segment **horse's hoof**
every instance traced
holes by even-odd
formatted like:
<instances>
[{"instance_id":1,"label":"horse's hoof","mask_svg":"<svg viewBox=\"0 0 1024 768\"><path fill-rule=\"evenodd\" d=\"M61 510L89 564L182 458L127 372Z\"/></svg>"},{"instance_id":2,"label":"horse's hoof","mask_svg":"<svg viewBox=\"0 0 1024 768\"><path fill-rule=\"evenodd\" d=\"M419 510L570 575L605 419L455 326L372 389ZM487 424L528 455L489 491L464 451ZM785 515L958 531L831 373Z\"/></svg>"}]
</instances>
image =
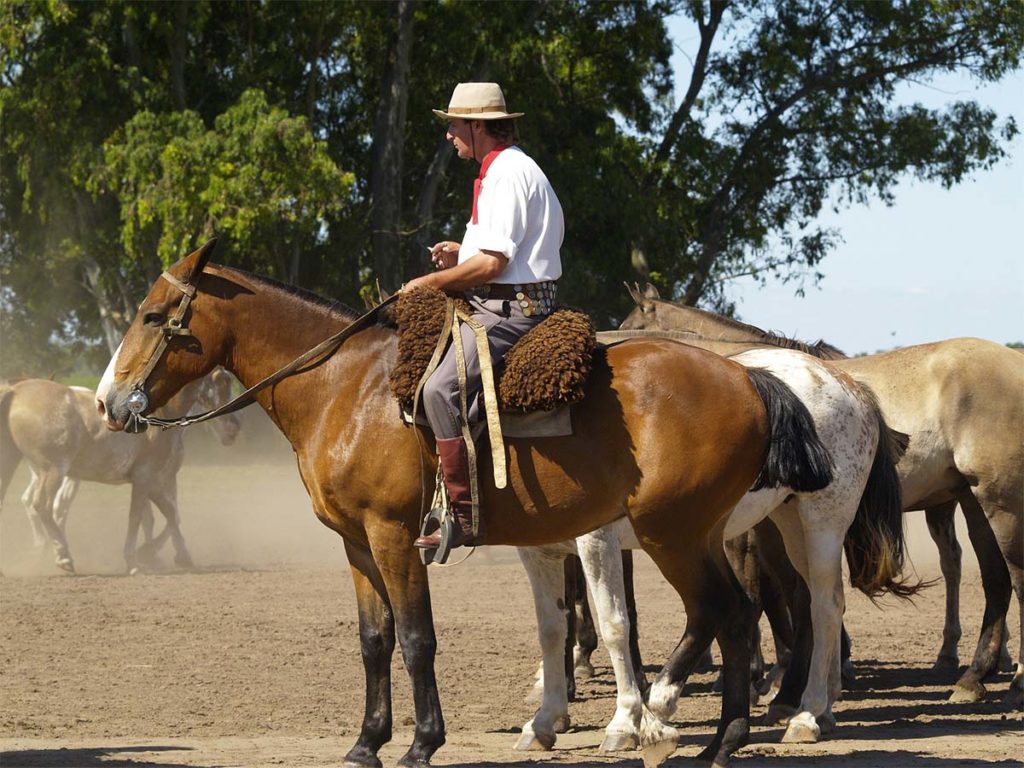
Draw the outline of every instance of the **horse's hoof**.
<instances>
[{"instance_id":1,"label":"horse's hoof","mask_svg":"<svg viewBox=\"0 0 1024 768\"><path fill-rule=\"evenodd\" d=\"M137 566L132 566L127 569L127 575L132 576L136 575L140 573L140 568Z\"/></svg>"},{"instance_id":2,"label":"horse's hoof","mask_svg":"<svg viewBox=\"0 0 1024 768\"><path fill-rule=\"evenodd\" d=\"M586 680L592 678L595 674L595 669L589 660L581 660L574 666L574 677L579 680Z\"/></svg>"},{"instance_id":3,"label":"horse's hoof","mask_svg":"<svg viewBox=\"0 0 1024 768\"><path fill-rule=\"evenodd\" d=\"M658 719L648 707L644 707L641 719L640 732L640 742L643 760L645 768L655 768L665 761L676 749L678 745L679 735L677 730Z\"/></svg>"},{"instance_id":4,"label":"horse's hoof","mask_svg":"<svg viewBox=\"0 0 1024 768\"><path fill-rule=\"evenodd\" d=\"M712 768L724 768L729 764L733 753L747 744L749 740L749 721L745 718L739 718L730 722L720 741L716 739L698 755L695 759L699 761L710 761Z\"/></svg>"},{"instance_id":5,"label":"horse's hoof","mask_svg":"<svg viewBox=\"0 0 1024 768\"><path fill-rule=\"evenodd\" d=\"M634 732L623 732L607 732L599 748L600 752L617 752L632 751L638 748L639 744L639 740L638 735Z\"/></svg>"},{"instance_id":6,"label":"horse's hoof","mask_svg":"<svg viewBox=\"0 0 1024 768\"><path fill-rule=\"evenodd\" d=\"M547 734L534 732L533 721L530 721L523 727L521 735L514 748L517 751L550 751L553 747L556 740L556 736L554 732Z\"/></svg>"},{"instance_id":7,"label":"horse's hoof","mask_svg":"<svg viewBox=\"0 0 1024 768\"><path fill-rule=\"evenodd\" d=\"M821 736L821 729L811 714L804 712L790 718L786 731L782 739L782 743L817 743Z\"/></svg>"},{"instance_id":8,"label":"horse's hoof","mask_svg":"<svg viewBox=\"0 0 1024 768\"><path fill-rule=\"evenodd\" d=\"M841 664L841 684L844 689L849 689L855 681L857 676L856 668L852 660L848 659Z\"/></svg>"},{"instance_id":9,"label":"horse's hoof","mask_svg":"<svg viewBox=\"0 0 1024 768\"><path fill-rule=\"evenodd\" d=\"M986 688L981 682L972 684L957 683L952 692L948 700L950 703L975 703L983 699L986 694Z\"/></svg>"},{"instance_id":10,"label":"horse's hoof","mask_svg":"<svg viewBox=\"0 0 1024 768\"><path fill-rule=\"evenodd\" d=\"M796 708L788 705L772 703L762 718L761 724L766 726L777 725L788 725L789 721L797 712Z\"/></svg>"},{"instance_id":11,"label":"horse's hoof","mask_svg":"<svg viewBox=\"0 0 1024 768\"><path fill-rule=\"evenodd\" d=\"M829 713L824 713L816 719L816 721L820 729L821 734L826 735L833 733L836 727L836 719L833 713L827 712Z\"/></svg>"},{"instance_id":12,"label":"horse's hoof","mask_svg":"<svg viewBox=\"0 0 1024 768\"><path fill-rule=\"evenodd\" d=\"M676 750L678 743L678 738L661 741L652 743L642 748L642 757L645 768L656 768L666 761Z\"/></svg>"},{"instance_id":13,"label":"horse's hoof","mask_svg":"<svg viewBox=\"0 0 1024 768\"><path fill-rule=\"evenodd\" d=\"M409 751L396 763L403 768L428 768L430 765L429 759L425 759L413 754Z\"/></svg>"},{"instance_id":14,"label":"horse's hoof","mask_svg":"<svg viewBox=\"0 0 1024 768\"><path fill-rule=\"evenodd\" d=\"M1002 701L1005 706L1015 710L1020 710L1024 704L1024 681L1019 677L1015 677ZM1021 665L1017 665L1019 670Z\"/></svg>"},{"instance_id":15,"label":"horse's hoof","mask_svg":"<svg viewBox=\"0 0 1024 768\"><path fill-rule=\"evenodd\" d=\"M345 758L343 764L343 768L382 768L382 764L378 757L365 748L357 746L353 748Z\"/></svg>"},{"instance_id":16,"label":"horse's hoof","mask_svg":"<svg viewBox=\"0 0 1024 768\"><path fill-rule=\"evenodd\" d=\"M935 671L955 671L959 669L959 658L955 655L944 655L940 654L931 668Z\"/></svg>"},{"instance_id":17,"label":"horse's hoof","mask_svg":"<svg viewBox=\"0 0 1024 768\"><path fill-rule=\"evenodd\" d=\"M556 734L561 733L567 733L571 727L571 717L567 714L563 714L555 717L553 724L553 729Z\"/></svg>"}]
</instances>

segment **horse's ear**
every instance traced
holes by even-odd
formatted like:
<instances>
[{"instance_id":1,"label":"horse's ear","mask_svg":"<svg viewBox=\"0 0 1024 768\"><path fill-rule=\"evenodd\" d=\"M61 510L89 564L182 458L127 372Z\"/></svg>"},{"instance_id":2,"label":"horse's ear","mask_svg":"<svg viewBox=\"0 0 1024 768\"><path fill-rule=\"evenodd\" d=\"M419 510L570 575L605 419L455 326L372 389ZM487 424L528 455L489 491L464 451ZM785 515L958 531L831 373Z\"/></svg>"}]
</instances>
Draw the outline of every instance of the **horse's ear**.
<instances>
[{"instance_id":1,"label":"horse's ear","mask_svg":"<svg viewBox=\"0 0 1024 768\"><path fill-rule=\"evenodd\" d=\"M376 283L378 294L379 303L383 303L393 295L389 293L382 288L378 279Z\"/></svg>"},{"instance_id":2,"label":"horse's ear","mask_svg":"<svg viewBox=\"0 0 1024 768\"><path fill-rule=\"evenodd\" d=\"M648 312L653 308L653 304L649 298L640 290L639 285L635 283L631 286L627 283L625 283L625 287L639 308L644 312Z\"/></svg>"},{"instance_id":3,"label":"horse's ear","mask_svg":"<svg viewBox=\"0 0 1024 768\"><path fill-rule=\"evenodd\" d=\"M217 242L217 238L213 237L197 249L188 255L185 260L188 265L186 281L191 284L198 278L212 254Z\"/></svg>"},{"instance_id":4,"label":"horse's ear","mask_svg":"<svg viewBox=\"0 0 1024 768\"><path fill-rule=\"evenodd\" d=\"M661 299L660 294L657 288L652 284L648 282L645 285L643 293L644 297L651 299Z\"/></svg>"}]
</instances>

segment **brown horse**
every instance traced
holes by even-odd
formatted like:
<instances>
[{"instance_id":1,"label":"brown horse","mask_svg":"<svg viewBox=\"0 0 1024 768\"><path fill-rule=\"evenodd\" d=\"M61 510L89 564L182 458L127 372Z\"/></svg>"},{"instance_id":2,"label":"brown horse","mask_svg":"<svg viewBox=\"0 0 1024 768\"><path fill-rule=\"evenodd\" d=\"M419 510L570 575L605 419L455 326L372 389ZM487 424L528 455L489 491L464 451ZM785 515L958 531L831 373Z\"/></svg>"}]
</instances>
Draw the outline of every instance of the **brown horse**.
<instances>
[{"instance_id":1,"label":"brown horse","mask_svg":"<svg viewBox=\"0 0 1024 768\"><path fill-rule=\"evenodd\" d=\"M958 338L850 359L828 344L806 345L706 311L661 300L652 285L644 291L629 289L638 306L624 321L621 328L694 333L704 340L741 342L756 346L780 346L799 349L832 360L834 365L874 390L888 425L911 436L909 448L897 466L906 511L925 509L930 533L938 546L947 590L947 612L944 639L936 667L958 669L960 549L953 529L953 512L959 502L981 570L986 599L982 628L972 662L959 678L950 700L975 702L987 693L982 680L996 669L1005 643L1005 619L1013 587L1016 592L1021 619L1017 666L1005 701L1018 708L1024 700L1024 496L1021 491L1024 486L1024 397L1024 356L1002 345L976 338Z\"/></svg>"},{"instance_id":2,"label":"brown horse","mask_svg":"<svg viewBox=\"0 0 1024 768\"><path fill-rule=\"evenodd\" d=\"M390 666L396 631L412 682L416 713L415 737L402 765L424 765L445 739L434 671L435 639L426 571L412 545L420 523L422 476L434 477L432 451L422 449L415 428L403 426L387 383L397 352L397 333L304 291L237 270L206 264L212 242L179 261L153 285L98 387L98 405L112 429L124 429L132 406L143 411L160 406L186 384L222 364L250 387L342 328L348 334L334 354L257 393L258 401L292 444L318 519L343 537L356 589L366 681L365 715L360 736L346 758L348 765L379 766L377 751L391 736ZM709 353L664 340L626 342L610 348L595 361L584 402L574 409L574 437L508 440L508 487L484 489L482 506L488 544L535 545L567 540L628 514L641 544L685 602L687 635L675 653L675 663L696 657L713 635L722 647L726 680L719 728L704 757L724 762L748 737L750 603L727 567L722 546L725 517L752 485L822 487L830 481L829 458L819 442L806 410L780 381ZM676 734L647 713L644 745L649 759L660 762L676 748ZM485 456L479 476L489 477L491 468Z\"/></svg>"}]
</instances>

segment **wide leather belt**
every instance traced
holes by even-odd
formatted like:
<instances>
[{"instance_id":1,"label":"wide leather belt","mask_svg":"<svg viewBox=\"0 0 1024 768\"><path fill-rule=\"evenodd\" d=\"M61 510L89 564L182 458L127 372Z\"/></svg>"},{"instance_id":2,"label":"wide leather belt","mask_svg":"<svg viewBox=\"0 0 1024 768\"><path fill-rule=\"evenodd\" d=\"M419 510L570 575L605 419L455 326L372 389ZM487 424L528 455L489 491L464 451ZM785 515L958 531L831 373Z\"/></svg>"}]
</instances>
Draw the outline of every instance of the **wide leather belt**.
<instances>
[{"instance_id":1,"label":"wide leather belt","mask_svg":"<svg viewBox=\"0 0 1024 768\"><path fill-rule=\"evenodd\" d=\"M472 289L468 292L484 299L494 299L512 301L517 303L525 316L550 314L554 310L558 284L554 281L542 281L544 282L513 284L500 284L496 283L486 284Z\"/></svg>"}]
</instances>

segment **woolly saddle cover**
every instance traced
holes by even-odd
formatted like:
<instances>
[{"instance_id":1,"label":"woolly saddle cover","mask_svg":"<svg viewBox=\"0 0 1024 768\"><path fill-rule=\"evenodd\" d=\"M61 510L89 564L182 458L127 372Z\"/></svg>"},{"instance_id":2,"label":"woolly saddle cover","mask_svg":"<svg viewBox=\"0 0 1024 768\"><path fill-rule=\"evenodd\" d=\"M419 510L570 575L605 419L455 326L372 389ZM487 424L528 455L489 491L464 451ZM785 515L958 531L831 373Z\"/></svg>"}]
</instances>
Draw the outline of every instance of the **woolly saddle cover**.
<instances>
[{"instance_id":1,"label":"woolly saddle cover","mask_svg":"<svg viewBox=\"0 0 1024 768\"><path fill-rule=\"evenodd\" d=\"M576 310L560 307L519 340L506 354L503 367L496 373L499 407L500 411L521 413L548 410L580 401L583 397L586 380L592 365L596 336L595 330L588 316ZM400 295L394 309L399 335L397 363L390 376L390 389L405 410L411 411L417 385L428 365L443 327L446 295L437 289L424 287ZM470 308L463 300L457 300L467 312Z\"/></svg>"}]
</instances>

